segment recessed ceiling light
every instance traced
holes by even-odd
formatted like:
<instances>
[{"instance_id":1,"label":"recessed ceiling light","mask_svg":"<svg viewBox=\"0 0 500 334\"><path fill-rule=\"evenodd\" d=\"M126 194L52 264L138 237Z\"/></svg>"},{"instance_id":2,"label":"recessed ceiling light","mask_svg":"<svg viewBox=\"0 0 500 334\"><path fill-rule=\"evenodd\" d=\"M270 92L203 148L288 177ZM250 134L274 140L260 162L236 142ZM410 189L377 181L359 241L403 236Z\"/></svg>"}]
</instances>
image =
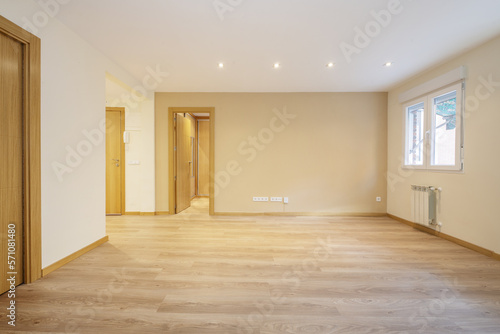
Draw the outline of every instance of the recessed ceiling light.
<instances>
[{"instance_id":1,"label":"recessed ceiling light","mask_svg":"<svg viewBox=\"0 0 500 334\"><path fill-rule=\"evenodd\" d=\"M382 66L389 67L393 65L393 62L387 62Z\"/></svg>"},{"instance_id":2,"label":"recessed ceiling light","mask_svg":"<svg viewBox=\"0 0 500 334\"><path fill-rule=\"evenodd\" d=\"M218 67L222 69L223 67L224 69L224 63L220 62L218 65Z\"/></svg>"},{"instance_id":3,"label":"recessed ceiling light","mask_svg":"<svg viewBox=\"0 0 500 334\"><path fill-rule=\"evenodd\" d=\"M326 65L328 68L333 68L335 64L331 62Z\"/></svg>"},{"instance_id":4,"label":"recessed ceiling light","mask_svg":"<svg viewBox=\"0 0 500 334\"><path fill-rule=\"evenodd\" d=\"M277 62L277 63L274 64L274 68L277 69L281 67L281 64Z\"/></svg>"}]
</instances>

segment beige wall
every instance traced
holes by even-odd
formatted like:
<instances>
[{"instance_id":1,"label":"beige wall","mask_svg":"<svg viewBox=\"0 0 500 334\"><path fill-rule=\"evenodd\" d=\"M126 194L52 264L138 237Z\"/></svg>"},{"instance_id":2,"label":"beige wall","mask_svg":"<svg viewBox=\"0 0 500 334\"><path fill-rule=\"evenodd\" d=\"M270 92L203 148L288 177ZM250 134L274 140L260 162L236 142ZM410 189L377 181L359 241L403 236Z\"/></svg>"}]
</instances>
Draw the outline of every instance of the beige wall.
<instances>
[{"instance_id":1,"label":"beige wall","mask_svg":"<svg viewBox=\"0 0 500 334\"><path fill-rule=\"evenodd\" d=\"M131 87L119 79L106 72L106 107L121 107L125 108L125 129L129 134L129 143L125 144L125 157L123 163L125 163L125 189L126 199L125 212L129 212L151 213L155 211L154 184L154 105L152 101L154 94L150 93L149 98L145 96L141 96L141 101L135 101L130 97L134 94ZM138 165L128 163L131 161L138 161Z\"/></svg>"},{"instance_id":2,"label":"beige wall","mask_svg":"<svg viewBox=\"0 0 500 334\"><path fill-rule=\"evenodd\" d=\"M388 213L411 221L410 194L410 184L434 185L443 188L440 205L438 209L438 221L442 222L442 232L493 251L500 254L500 219L495 209L500 199L500 179L498 175L500 139L500 37L490 42L421 75L390 91L389 95L388 146ZM467 66L468 76L466 80L465 143L465 173L445 173L401 170L403 135L403 108L398 102L398 95L402 92L462 65ZM483 84L492 80L494 84Z\"/></svg>"},{"instance_id":3,"label":"beige wall","mask_svg":"<svg viewBox=\"0 0 500 334\"><path fill-rule=\"evenodd\" d=\"M157 171L156 180L156 211L168 211L168 140L167 113L169 107L215 107L215 212L290 212L319 213L382 213L386 212L387 114L387 93L156 93L156 151ZM252 196L289 197L289 204L252 202ZM374 200L378 195L384 200L378 203Z\"/></svg>"},{"instance_id":4,"label":"beige wall","mask_svg":"<svg viewBox=\"0 0 500 334\"><path fill-rule=\"evenodd\" d=\"M168 176L169 178L168 149L168 107L162 112L158 112L158 102L156 98L157 92L155 95L155 172L155 209L156 213L168 213L169 211Z\"/></svg>"}]
</instances>

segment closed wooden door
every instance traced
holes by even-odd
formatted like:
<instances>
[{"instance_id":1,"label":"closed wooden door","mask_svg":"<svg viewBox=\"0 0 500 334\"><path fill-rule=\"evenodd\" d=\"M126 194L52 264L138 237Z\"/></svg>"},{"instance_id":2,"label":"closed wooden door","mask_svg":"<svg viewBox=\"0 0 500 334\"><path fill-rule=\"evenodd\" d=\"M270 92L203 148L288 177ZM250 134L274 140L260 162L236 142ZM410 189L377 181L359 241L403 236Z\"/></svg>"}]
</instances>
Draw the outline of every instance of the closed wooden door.
<instances>
[{"instance_id":1,"label":"closed wooden door","mask_svg":"<svg viewBox=\"0 0 500 334\"><path fill-rule=\"evenodd\" d=\"M119 110L106 110L106 215L121 215L123 211L123 196L124 188L122 183L123 175L122 137L123 133L122 125L123 121L123 113Z\"/></svg>"},{"instance_id":2,"label":"closed wooden door","mask_svg":"<svg viewBox=\"0 0 500 334\"><path fill-rule=\"evenodd\" d=\"M181 212L189 207L191 198L190 194L191 184L190 176L191 164L191 138L190 133L191 125L189 120L184 117L184 114L178 113L176 116L176 150L175 148L176 156L176 213Z\"/></svg>"},{"instance_id":3,"label":"closed wooden door","mask_svg":"<svg viewBox=\"0 0 500 334\"><path fill-rule=\"evenodd\" d=\"M11 284L7 279L15 276L15 286L23 283L23 197L23 92L24 88L23 69L23 45L6 35L0 33L0 163L1 167L0 174L0 230L0 252L1 256L0 265L0 294L8 291Z\"/></svg>"},{"instance_id":4,"label":"closed wooden door","mask_svg":"<svg viewBox=\"0 0 500 334\"><path fill-rule=\"evenodd\" d=\"M210 159L209 161L210 153L210 120L199 120L198 123L198 196L209 196L209 171Z\"/></svg>"}]
</instances>

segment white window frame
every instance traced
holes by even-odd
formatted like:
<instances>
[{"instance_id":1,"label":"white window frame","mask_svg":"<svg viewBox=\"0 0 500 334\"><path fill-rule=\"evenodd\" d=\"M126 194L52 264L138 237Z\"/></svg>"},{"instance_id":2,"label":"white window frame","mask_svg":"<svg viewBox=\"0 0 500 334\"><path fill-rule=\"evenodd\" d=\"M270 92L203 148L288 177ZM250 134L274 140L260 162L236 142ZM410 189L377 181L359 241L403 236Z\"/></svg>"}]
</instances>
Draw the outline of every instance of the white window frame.
<instances>
[{"instance_id":1,"label":"white window frame","mask_svg":"<svg viewBox=\"0 0 500 334\"><path fill-rule=\"evenodd\" d=\"M404 112L403 137L404 135L403 142L403 167L407 168L418 169L425 169L426 167L425 163L426 161L425 155L426 153L425 147L426 143L425 138L426 134L425 133L425 129L427 128L426 123L425 111L426 109L427 101L422 98L411 101L404 105ZM408 152L410 148L407 146L409 142L408 137L409 133L407 131L410 125L408 115L408 109L419 104L424 104L423 121L423 137L424 141L422 145L423 146L422 159L422 165L412 164L407 164Z\"/></svg>"},{"instance_id":2,"label":"white window frame","mask_svg":"<svg viewBox=\"0 0 500 334\"><path fill-rule=\"evenodd\" d=\"M458 172L463 171L463 140L464 136L463 129L463 123L464 105L463 100L465 95L464 93L465 83L461 81L432 92L424 96L411 100L404 104L403 133L403 151L402 168L409 169L435 171ZM452 91L456 91L456 125L455 148L455 161L454 165L434 165L431 163L432 159L434 138L433 126L434 116L434 110L433 99L443 95ZM425 104L423 113L424 122L423 165L415 165L407 164L406 160L408 151L408 113L408 108L421 103Z\"/></svg>"}]
</instances>

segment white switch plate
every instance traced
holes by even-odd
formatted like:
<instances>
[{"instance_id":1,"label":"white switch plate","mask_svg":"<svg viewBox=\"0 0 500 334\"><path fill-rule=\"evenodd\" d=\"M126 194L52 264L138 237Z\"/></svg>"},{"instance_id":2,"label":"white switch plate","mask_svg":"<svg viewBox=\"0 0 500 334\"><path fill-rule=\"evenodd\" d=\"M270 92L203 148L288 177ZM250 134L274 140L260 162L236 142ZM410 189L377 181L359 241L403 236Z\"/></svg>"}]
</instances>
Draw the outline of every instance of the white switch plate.
<instances>
[{"instance_id":1,"label":"white switch plate","mask_svg":"<svg viewBox=\"0 0 500 334\"><path fill-rule=\"evenodd\" d=\"M253 197L253 201L256 202L268 202L269 200L269 198L267 197Z\"/></svg>"},{"instance_id":2,"label":"white switch plate","mask_svg":"<svg viewBox=\"0 0 500 334\"><path fill-rule=\"evenodd\" d=\"M140 165L140 161L136 160L130 160L129 162L128 160L128 165Z\"/></svg>"},{"instance_id":3,"label":"white switch plate","mask_svg":"<svg viewBox=\"0 0 500 334\"><path fill-rule=\"evenodd\" d=\"M271 202L282 202L282 197L271 197Z\"/></svg>"},{"instance_id":4,"label":"white switch plate","mask_svg":"<svg viewBox=\"0 0 500 334\"><path fill-rule=\"evenodd\" d=\"M283 202L284 204L288 204L289 200L288 197L284 197L284 201Z\"/></svg>"}]
</instances>

